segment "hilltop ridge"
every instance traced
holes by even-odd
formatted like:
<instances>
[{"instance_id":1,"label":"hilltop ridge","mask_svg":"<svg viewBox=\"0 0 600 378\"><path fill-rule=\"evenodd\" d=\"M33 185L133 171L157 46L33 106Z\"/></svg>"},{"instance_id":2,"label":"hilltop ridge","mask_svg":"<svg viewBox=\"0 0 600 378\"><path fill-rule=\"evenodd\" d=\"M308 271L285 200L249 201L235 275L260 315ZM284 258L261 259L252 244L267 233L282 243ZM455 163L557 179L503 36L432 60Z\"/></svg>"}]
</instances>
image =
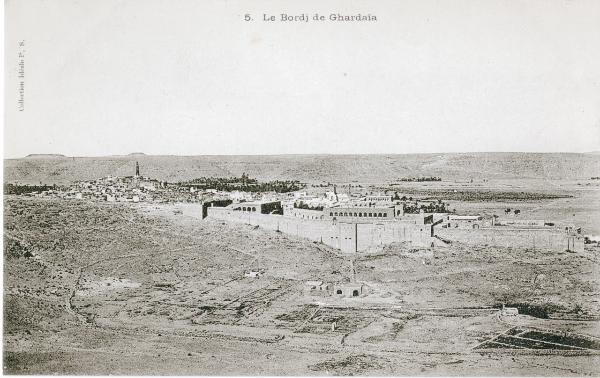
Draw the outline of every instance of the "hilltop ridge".
<instances>
[{"instance_id":1,"label":"hilltop ridge","mask_svg":"<svg viewBox=\"0 0 600 378\"><path fill-rule=\"evenodd\" d=\"M122 156L90 157L66 157L62 155L30 155L26 158L4 159L5 182L60 183L91 179L108 175L124 176L133 174L136 160L140 165L142 175L173 182L205 176L222 177L239 176L243 173L260 180L284 180L293 179L308 182L378 182L394 180L403 177L438 176L445 180L478 178L499 179L510 178L533 179L584 179L600 175L600 155L575 153L446 153L391 155L245 155L163 156L136 153Z\"/></svg>"},{"instance_id":2,"label":"hilltop ridge","mask_svg":"<svg viewBox=\"0 0 600 378\"><path fill-rule=\"evenodd\" d=\"M25 155L24 159L51 159L62 158L66 158L68 157L62 154L30 154L26 156Z\"/></svg>"}]
</instances>

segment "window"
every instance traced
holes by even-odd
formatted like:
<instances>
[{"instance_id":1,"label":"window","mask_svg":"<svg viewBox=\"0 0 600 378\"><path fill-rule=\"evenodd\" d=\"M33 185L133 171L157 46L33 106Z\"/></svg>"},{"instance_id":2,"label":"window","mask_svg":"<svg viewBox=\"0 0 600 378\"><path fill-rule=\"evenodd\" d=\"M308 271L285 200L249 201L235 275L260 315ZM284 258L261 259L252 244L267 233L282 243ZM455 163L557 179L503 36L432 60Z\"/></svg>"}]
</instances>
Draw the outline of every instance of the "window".
<instances>
[{"instance_id":1,"label":"window","mask_svg":"<svg viewBox=\"0 0 600 378\"><path fill-rule=\"evenodd\" d=\"M256 212L256 207L253 207L252 210L254 212Z\"/></svg>"},{"instance_id":2,"label":"window","mask_svg":"<svg viewBox=\"0 0 600 378\"><path fill-rule=\"evenodd\" d=\"M372 213L368 213L368 216L371 217L374 215Z\"/></svg>"},{"instance_id":3,"label":"window","mask_svg":"<svg viewBox=\"0 0 600 378\"><path fill-rule=\"evenodd\" d=\"M359 217L362 217L362 213L363 215L362 211L360 214L359 212Z\"/></svg>"},{"instance_id":4,"label":"window","mask_svg":"<svg viewBox=\"0 0 600 378\"><path fill-rule=\"evenodd\" d=\"M334 216L338 216L338 212L333 213L336 215Z\"/></svg>"},{"instance_id":5,"label":"window","mask_svg":"<svg viewBox=\"0 0 600 378\"><path fill-rule=\"evenodd\" d=\"M336 294L341 295L342 294L342 290L340 289L339 288L336 292Z\"/></svg>"},{"instance_id":6,"label":"window","mask_svg":"<svg viewBox=\"0 0 600 378\"><path fill-rule=\"evenodd\" d=\"M387 213L383 213L383 217L387 217Z\"/></svg>"},{"instance_id":7,"label":"window","mask_svg":"<svg viewBox=\"0 0 600 378\"><path fill-rule=\"evenodd\" d=\"M354 213L354 217L357 217L357 213Z\"/></svg>"},{"instance_id":8,"label":"window","mask_svg":"<svg viewBox=\"0 0 600 378\"><path fill-rule=\"evenodd\" d=\"M357 297L359 295L359 291L357 290L353 290L353 294L352 292L353 297Z\"/></svg>"},{"instance_id":9,"label":"window","mask_svg":"<svg viewBox=\"0 0 600 378\"><path fill-rule=\"evenodd\" d=\"M330 212L330 216L333 216L333 212Z\"/></svg>"},{"instance_id":10,"label":"window","mask_svg":"<svg viewBox=\"0 0 600 378\"><path fill-rule=\"evenodd\" d=\"M246 207L243 207L242 210L245 211L246 211Z\"/></svg>"}]
</instances>

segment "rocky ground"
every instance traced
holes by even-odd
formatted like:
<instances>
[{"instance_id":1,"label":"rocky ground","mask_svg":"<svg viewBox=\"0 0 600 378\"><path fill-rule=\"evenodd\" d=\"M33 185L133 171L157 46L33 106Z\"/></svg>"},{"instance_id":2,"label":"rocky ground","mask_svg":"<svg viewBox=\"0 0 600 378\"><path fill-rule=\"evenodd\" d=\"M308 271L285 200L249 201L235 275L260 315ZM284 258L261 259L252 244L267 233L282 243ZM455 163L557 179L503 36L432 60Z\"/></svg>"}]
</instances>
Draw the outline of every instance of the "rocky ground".
<instances>
[{"instance_id":1,"label":"rocky ground","mask_svg":"<svg viewBox=\"0 0 600 378\"><path fill-rule=\"evenodd\" d=\"M469 248L457 244L437 249L415 249L400 243L354 259L326 246L245 225L235 225L187 217L170 205L115 204L13 197L5 197L4 302L4 372L11 374L46 374L349 375L598 375L600 362L596 341L600 336L600 250L588 247L584 254L491 247ZM366 294L358 298L339 299L305 293L305 280L343 282L351 279L351 265L356 269L356 280L365 284ZM520 337L540 328L544 333L538 344L518 347ZM520 316L499 316L500 305L519 307ZM244 277L247 270L265 270L260 278ZM561 351L546 345L567 345Z\"/></svg>"}]
</instances>

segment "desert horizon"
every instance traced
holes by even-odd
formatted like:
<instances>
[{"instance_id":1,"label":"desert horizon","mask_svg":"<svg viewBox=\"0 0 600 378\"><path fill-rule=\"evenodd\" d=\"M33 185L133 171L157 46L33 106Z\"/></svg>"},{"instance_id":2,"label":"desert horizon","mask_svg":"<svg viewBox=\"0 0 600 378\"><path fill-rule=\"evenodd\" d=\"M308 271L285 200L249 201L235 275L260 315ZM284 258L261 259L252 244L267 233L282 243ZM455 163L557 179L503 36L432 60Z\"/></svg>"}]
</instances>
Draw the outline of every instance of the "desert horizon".
<instances>
[{"instance_id":1,"label":"desert horizon","mask_svg":"<svg viewBox=\"0 0 600 378\"><path fill-rule=\"evenodd\" d=\"M170 157L190 157L213 156L296 156L373 156L382 155L386 156L407 155L449 155L454 154L461 155L484 154L574 154L591 155L600 154L600 151L456 151L452 152L446 151L418 152L376 152L354 153L350 152L346 153L303 153L299 152L281 153L234 153L224 153L204 154L200 153L194 154L160 153L148 153L139 151L119 154L93 155L71 155L60 153L30 153L24 156L18 156L4 157L4 160L15 160L29 158L95 158L118 157L143 156Z\"/></svg>"},{"instance_id":2,"label":"desert horizon","mask_svg":"<svg viewBox=\"0 0 600 378\"><path fill-rule=\"evenodd\" d=\"M95 178L110 175L125 176L132 173L135 162L140 164L143 175L167 181L180 181L206 176L222 177L227 176L239 176L244 173L261 180L285 179L312 182L348 182L352 181L383 182L410 175L436 175L448 180L482 177L490 179L583 179L596 176L600 169L600 154L554 153L461 153L338 155L291 154L287 155L200 155L192 156L150 155L135 153L128 155L93 157L70 157L39 155L16 159L4 159L4 177L6 182L39 183L62 183Z\"/></svg>"}]
</instances>

